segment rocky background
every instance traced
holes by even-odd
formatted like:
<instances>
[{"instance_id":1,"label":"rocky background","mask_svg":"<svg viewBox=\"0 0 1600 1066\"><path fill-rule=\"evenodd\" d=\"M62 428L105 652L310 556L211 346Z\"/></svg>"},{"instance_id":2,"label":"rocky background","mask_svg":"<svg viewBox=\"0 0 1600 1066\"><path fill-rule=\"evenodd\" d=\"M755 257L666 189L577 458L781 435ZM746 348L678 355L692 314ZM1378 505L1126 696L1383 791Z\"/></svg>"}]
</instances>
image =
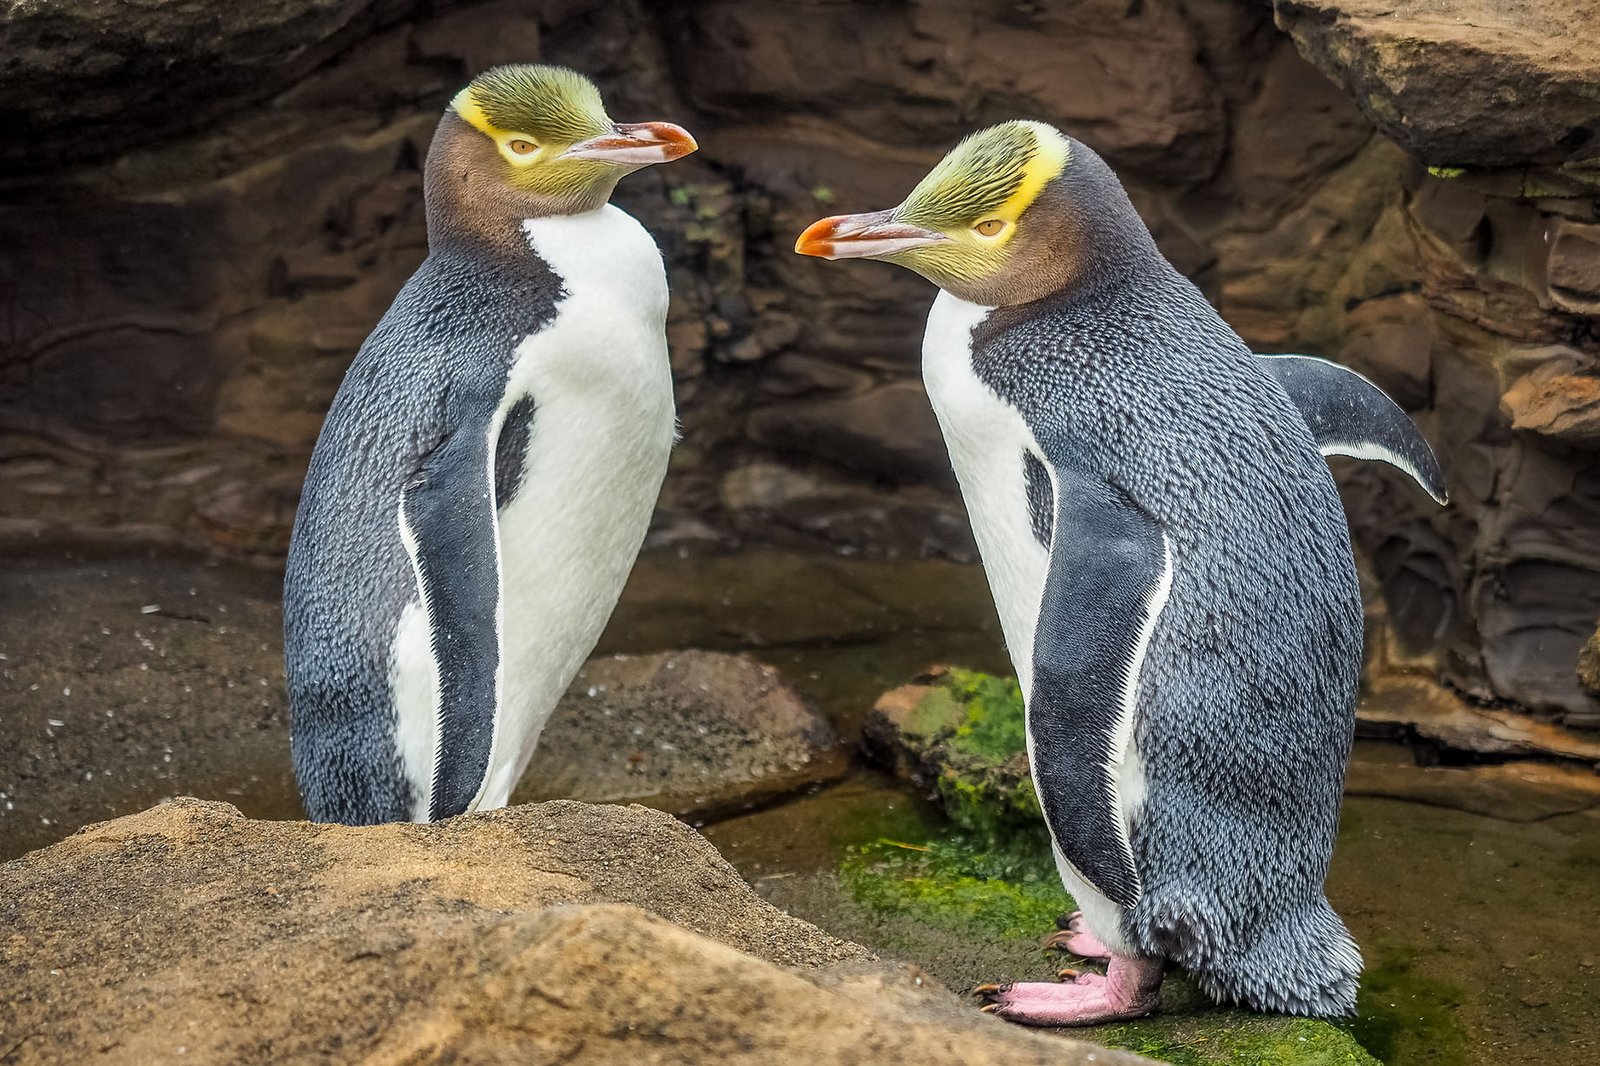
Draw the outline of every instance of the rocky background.
<instances>
[{"instance_id":1,"label":"rocky background","mask_svg":"<svg viewBox=\"0 0 1600 1066\"><path fill-rule=\"evenodd\" d=\"M1019 114L1051 120L1084 139L1116 165L1166 251L1254 347L1334 356L1369 374L1414 413L1441 455L1453 500L1442 512L1391 471L1340 466L1351 517L1390 624L1374 627L1378 665L1437 675L1469 696L1600 727L1600 647L1576 668L1600 605L1600 42L1600 3L1478 0L1095 0L972 5L945 0L686 2L679 0L267 0L254 4L13 0L0 14L0 383L0 533L177 540L271 561L283 553L300 480L324 411L360 341L425 252L419 170L438 111L469 75L497 62L543 58L595 75L618 118L679 120L701 140L700 154L627 180L618 198L657 234L672 266L672 353L684 426L655 536L773 541L895 555L971 556L965 521L916 369L926 283L879 263L837 268L791 255L793 235L820 214L893 204L964 131Z\"/></svg>"}]
</instances>

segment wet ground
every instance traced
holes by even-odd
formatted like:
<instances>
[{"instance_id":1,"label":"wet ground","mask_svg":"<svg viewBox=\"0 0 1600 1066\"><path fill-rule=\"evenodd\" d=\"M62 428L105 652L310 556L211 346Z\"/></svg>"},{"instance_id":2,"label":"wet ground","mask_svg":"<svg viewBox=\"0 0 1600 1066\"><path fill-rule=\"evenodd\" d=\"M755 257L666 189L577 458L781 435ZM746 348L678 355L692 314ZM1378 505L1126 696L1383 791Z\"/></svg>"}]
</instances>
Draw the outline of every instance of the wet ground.
<instances>
[{"instance_id":1,"label":"wet ground","mask_svg":"<svg viewBox=\"0 0 1600 1066\"><path fill-rule=\"evenodd\" d=\"M1390 1066L1515 1061L1584 1065L1600 1060L1600 798L1585 771L1530 764L1481 768L1421 768L1405 747L1364 742L1359 749L1328 892L1365 950L1368 966L1356 1035ZM180 794L226 799L256 817L289 818L300 814L288 766L275 572L166 552L111 554L44 545L9 553L0 599L0 860L51 842L79 827ZM876 694L938 660L1001 671L1005 664L980 570L942 562L890 562L755 552L736 556L672 548L645 555L600 650L647 651L686 646L754 650L818 703L848 738ZM712 840L767 898L830 931L919 964L954 987L1004 976L1046 978L1053 965L1031 936L957 936L865 910L839 882L839 859L852 845L924 831L933 813L902 786L861 767L839 784L705 827Z\"/></svg>"}]
</instances>

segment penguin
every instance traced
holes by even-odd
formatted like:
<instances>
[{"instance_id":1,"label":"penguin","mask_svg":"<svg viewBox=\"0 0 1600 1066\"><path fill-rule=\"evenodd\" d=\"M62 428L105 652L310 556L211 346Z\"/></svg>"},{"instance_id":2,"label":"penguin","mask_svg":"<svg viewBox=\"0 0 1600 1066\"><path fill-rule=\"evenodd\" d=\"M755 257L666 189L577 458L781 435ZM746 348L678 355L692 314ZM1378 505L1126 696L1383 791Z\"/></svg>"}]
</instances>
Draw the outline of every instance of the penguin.
<instances>
[{"instance_id":1,"label":"penguin","mask_svg":"<svg viewBox=\"0 0 1600 1066\"><path fill-rule=\"evenodd\" d=\"M580 74L554 65L509 65L486 70L452 99L437 128L423 171L429 254L361 347L336 394L313 452L291 538L284 587L284 635L293 763L307 815L318 822L428 821L506 805L551 711L596 642L644 540L677 430L665 334L668 292L662 256L643 226L607 200L624 174L696 151L694 138L670 123L617 124L608 116L597 88Z\"/></svg>"},{"instance_id":2,"label":"penguin","mask_svg":"<svg viewBox=\"0 0 1600 1066\"><path fill-rule=\"evenodd\" d=\"M1444 487L1431 452L1404 412L1361 376L1307 356L1256 357L1191 284L1162 256L1113 171L1089 148L1044 122L1012 121L977 132L952 150L895 209L821 219L798 237L797 252L830 259L873 258L912 269L939 287L923 340L923 378L953 463L1025 702L1027 752L1060 877L1079 907L1061 939L1108 962L1105 974L1063 971L1063 981L978 986L987 1012L1032 1025L1088 1025L1154 1012L1167 962L1185 967L1211 997L1267 1011L1330 1017L1354 1011L1361 954L1324 894L1351 740L1362 651L1362 608L1348 528L1324 454L1347 454L1390 461L1442 500Z\"/></svg>"}]
</instances>

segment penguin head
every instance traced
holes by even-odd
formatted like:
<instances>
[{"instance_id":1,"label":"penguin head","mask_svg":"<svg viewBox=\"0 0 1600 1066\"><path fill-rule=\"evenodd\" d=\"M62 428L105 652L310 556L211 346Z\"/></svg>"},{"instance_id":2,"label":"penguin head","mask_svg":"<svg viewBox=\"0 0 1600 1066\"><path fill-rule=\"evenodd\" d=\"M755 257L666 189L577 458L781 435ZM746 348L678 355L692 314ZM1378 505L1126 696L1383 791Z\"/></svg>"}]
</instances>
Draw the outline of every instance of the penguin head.
<instances>
[{"instance_id":1,"label":"penguin head","mask_svg":"<svg viewBox=\"0 0 1600 1066\"><path fill-rule=\"evenodd\" d=\"M430 179L437 168L448 181L430 183L430 199L435 190L471 202L476 210L522 218L581 213L604 205L620 177L649 165L681 158L697 150L695 139L678 125L662 122L619 124L609 118L596 85L580 74L559 66L521 64L496 67L482 73L452 99L429 155Z\"/></svg>"},{"instance_id":2,"label":"penguin head","mask_svg":"<svg viewBox=\"0 0 1600 1066\"><path fill-rule=\"evenodd\" d=\"M825 218L808 227L795 243L797 253L830 259L867 258L891 262L913 270L959 298L990 307L1024 304L1094 280L1135 253L1154 246L1111 168L1086 146L1042 122L1011 121L973 133L946 155L897 207L882 211Z\"/></svg>"}]
</instances>

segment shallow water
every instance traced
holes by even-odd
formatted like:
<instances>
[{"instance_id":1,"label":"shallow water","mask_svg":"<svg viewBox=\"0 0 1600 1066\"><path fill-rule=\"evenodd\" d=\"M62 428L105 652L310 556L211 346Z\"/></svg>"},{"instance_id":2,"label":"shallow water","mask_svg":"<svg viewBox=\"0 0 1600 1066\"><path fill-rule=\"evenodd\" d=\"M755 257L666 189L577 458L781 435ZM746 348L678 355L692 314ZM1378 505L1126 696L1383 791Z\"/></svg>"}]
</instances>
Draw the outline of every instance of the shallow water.
<instances>
[{"instance_id":1,"label":"shallow water","mask_svg":"<svg viewBox=\"0 0 1600 1066\"><path fill-rule=\"evenodd\" d=\"M90 555L53 549L14 558L0 584L0 859L48 843L87 822L130 812L175 793L226 799L257 818L298 816L285 743L275 573L170 554ZM1366 795L1348 799L1328 891L1364 949L1368 965L1356 1035L1390 1066L1524 1060L1576 1065L1600 1060L1600 812L1583 802L1518 805L1471 770L1421 770L1403 747L1365 743L1357 753L1363 790L1406 794L1414 776L1428 774L1427 805ZM1005 662L982 574L976 567L934 561L888 562L765 551L738 554L671 549L646 554L600 647L607 652L697 647L750 650L782 671L851 738L875 696L937 661L1000 670ZM1002 977L1046 978L1052 967L1033 938L959 938L866 912L842 887L835 871L844 848L923 827L937 815L900 783L859 767L843 782L705 828L706 833L764 896L831 931L917 963L955 987Z\"/></svg>"}]
</instances>

